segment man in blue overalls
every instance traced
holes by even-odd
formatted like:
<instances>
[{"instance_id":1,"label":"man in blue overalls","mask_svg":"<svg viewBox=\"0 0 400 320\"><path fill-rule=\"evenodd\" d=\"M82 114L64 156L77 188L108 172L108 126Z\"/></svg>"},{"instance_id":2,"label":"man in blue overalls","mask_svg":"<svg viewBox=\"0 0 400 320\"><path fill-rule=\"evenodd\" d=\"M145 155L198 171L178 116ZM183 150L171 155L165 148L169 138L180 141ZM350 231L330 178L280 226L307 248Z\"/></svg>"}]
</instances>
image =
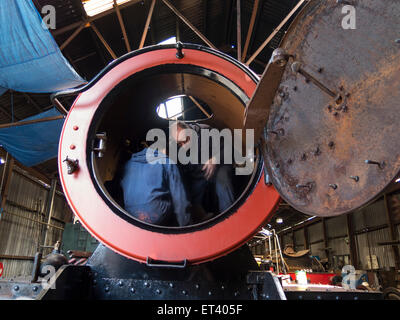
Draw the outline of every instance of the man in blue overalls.
<instances>
[{"instance_id":1,"label":"man in blue overalls","mask_svg":"<svg viewBox=\"0 0 400 320\"><path fill-rule=\"evenodd\" d=\"M188 199L181 177L178 167L168 158L166 154L150 147L132 155L131 159L125 165L121 186L123 191L125 210L129 212L133 217L145 222L156 225L169 226L174 225L185 226L191 224L191 214L190 209L191 205Z\"/></svg>"}]
</instances>

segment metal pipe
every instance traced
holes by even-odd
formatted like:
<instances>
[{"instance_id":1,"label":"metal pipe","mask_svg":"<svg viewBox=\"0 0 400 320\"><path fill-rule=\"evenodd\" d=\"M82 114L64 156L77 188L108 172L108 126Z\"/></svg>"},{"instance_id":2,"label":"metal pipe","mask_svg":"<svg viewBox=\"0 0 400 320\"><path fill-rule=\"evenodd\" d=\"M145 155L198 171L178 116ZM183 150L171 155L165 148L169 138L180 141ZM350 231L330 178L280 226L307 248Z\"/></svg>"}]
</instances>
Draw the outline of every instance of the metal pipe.
<instances>
[{"instance_id":1,"label":"metal pipe","mask_svg":"<svg viewBox=\"0 0 400 320\"><path fill-rule=\"evenodd\" d=\"M287 273L285 265L285 262L283 257L281 248L279 239L274 229L274 235L276 239L276 241L278 245L279 252L282 263L282 269L284 274L286 274Z\"/></svg>"},{"instance_id":2,"label":"metal pipe","mask_svg":"<svg viewBox=\"0 0 400 320\"><path fill-rule=\"evenodd\" d=\"M277 273L278 274L280 273L278 257L277 246L277 241L275 235L275 231L274 229L272 230L274 237L274 246L275 254Z\"/></svg>"},{"instance_id":3,"label":"metal pipe","mask_svg":"<svg viewBox=\"0 0 400 320\"><path fill-rule=\"evenodd\" d=\"M35 282L38 280L40 267L42 255L42 253L38 252L35 255L33 265L32 273L31 282Z\"/></svg>"},{"instance_id":4,"label":"metal pipe","mask_svg":"<svg viewBox=\"0 0 400 320\"><path fill-rule=\"evenodd\" d=\"M55 228L63 231L64 229L63 227L59 227L42 221L31 218L21 215L8 211L3 211L4 213L21 218L32 221L39 224L44 225L50 228Z\"/></svg>"},{"instance_id":5,"label":"metal pipe","mask_svg":"<svg viewBox=\"0 0 400 320\"><path fill-rule=\"evenodd\" d=\"M53 211L55 195L56 191L57 184L57 180L55 179L53 179L51 183L51 188L49 192L48 203L47 202L46 212L47 220L47 225L45 230L45 234L43 244L45 246L47 242L48 236L49 226L50 224Z\"/></svg>"},{"instance_id":6,"label":"metal pipe","mask_svg":"<svg viewBox=\"0 0 400 320\"><path fill-rule=\"evenodd\" d=\"M57 110L61 112L62 114L67 115L68 113L68 112L65 108L57 98L54 98L53 101Z\"/></svg>"}]
</instances>

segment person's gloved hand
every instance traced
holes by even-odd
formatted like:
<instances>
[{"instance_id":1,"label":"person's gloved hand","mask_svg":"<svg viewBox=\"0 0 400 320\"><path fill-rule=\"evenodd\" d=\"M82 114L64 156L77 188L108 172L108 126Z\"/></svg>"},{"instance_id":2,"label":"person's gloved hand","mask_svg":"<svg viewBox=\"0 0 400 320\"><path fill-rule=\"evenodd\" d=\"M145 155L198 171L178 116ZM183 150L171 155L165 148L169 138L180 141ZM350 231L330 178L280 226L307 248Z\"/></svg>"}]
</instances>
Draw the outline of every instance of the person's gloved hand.
<instances>
[{"instance_id":1,"label":"person's gloved hand","mask_svg":"<svg viewBox=\"0 0 400 320\"><path fill-rule=\"evenodd\" d=\"M213 157L208 160L207 161L202 168L203 173L204 171L204 176L206 180L209 180L214 174L217 168L216 160L215 157Z\"/></svg>"}]
</instances>

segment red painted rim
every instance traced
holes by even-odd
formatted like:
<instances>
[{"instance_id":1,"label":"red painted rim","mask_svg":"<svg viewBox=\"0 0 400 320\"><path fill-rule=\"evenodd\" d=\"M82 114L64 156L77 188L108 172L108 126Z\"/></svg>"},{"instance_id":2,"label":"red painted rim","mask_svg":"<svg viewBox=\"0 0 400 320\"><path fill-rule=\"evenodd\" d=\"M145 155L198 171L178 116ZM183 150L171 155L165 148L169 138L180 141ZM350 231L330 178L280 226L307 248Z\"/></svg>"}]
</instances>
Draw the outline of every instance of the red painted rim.
<instances>
[{"instance_id":1,"label":"red painted rim","mask_svg":"<svg viewBox=\"0 0 400 320\"><path fill-rule=\"evenodd\" d=\"M149 51L125 60L113 68L86 91L79 95L67 116L61 135L59 151L59 168L61 180L65 195L72 209L85 228L98 240L121 255L144 263L149 259L173 262L180 262L186 259L188 263L197 264L216 259L238 248L250 239L268 220L279 201L279 196L273 187L265 185L262 178L244 204L234 214L209 228L198 231L178 234L170 234L160 233L143 229L128 222L115 214L98 193L91 179L86 159L86 145L88 130L94 114L101 102L114 87L123 80L135 73L149 68L165 64L190 64L199 66L219 73L231 80L245 92L247 96L251 96L256 87L256 83L239 67L226 59L208 52L192 49L184 49L184 59L176 59L176 49L167 48ZM66 167L63 161L67 156L71 159L79 159L79 170L72 175L68 175ZM69 148L72 144L76 148Z\"/></svg>"}]
</instances>

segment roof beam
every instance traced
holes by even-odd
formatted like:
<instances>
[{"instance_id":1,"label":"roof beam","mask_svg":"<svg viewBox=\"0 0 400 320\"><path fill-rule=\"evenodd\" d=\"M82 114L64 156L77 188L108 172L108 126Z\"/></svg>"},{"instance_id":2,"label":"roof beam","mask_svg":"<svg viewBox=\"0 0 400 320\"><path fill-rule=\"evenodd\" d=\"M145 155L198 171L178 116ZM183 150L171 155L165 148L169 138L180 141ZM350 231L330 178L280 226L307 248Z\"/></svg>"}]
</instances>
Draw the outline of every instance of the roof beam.
<instances>
[{"instance_id":1,"label":"roof beam","mask_svg":"<svg viewBox=\"0 0 400 320\"><path fill-rule=\"evenodd\" d=\"M144 29L140 43L139 48L140 49L142 49L144 45L147 35L150 23L150 22L152 18L153 13L156 1L157 0L152 0L152 2L149 11L146 21Z\"/></svg>"},{"instance_id":2,"label":"roof beam","mask_svg":"<svg viewBox=\"0 0 400 320\"><path fill-rule=\"evenodd\" d=\"M250 40L253 34L253 30L255 23L256 18L259 6L259 0L255 0L253 7L251 18L248 30L244 48L243 51L242 58L241 62L242 61L243 63L246 58L248 49L249 48Z\"/></svg>"},{"instance_id":3,"label":"roof beam","mask_svg":"<svg viewBox=\"0 0 400 320\"><path fill-rule=\"evenodd\" d=\"M24 92L22 92L22 94L28 101L30 103L40 112L43 112L43 109L34 101L32 97L28 96L30 95Z\"/></svg>"},{"instance_id":4,"label":"roof beam","mask_svg":"<svg viewBox=\"0 0 400 320\"><path fill-rule=\"evenodd\" d=\"M81 32L84 28L88 26L88 23L84 22L83 21L80 25L72 34L60 47L60 49L61 51Z\"/></svg>"},{"instance_id":5,"label":"roof beam","mask_svg":"<svg viewBox=\"0 0 400 320\"><path fill-rule=\"evenodd\" d=\"M242 59L241 37L241 1L239 0L237 0L236 5L237 13L236 17L237 23L237 52L238 60L241 61Z\"/></svg>"},{"instance_id":6,"label":"roof beam","mask_svg":"<svg viewBox=\"0 0 400 320\"><path fill-rule=\"evenodd\" d=\"M265 47L275 36L282 28L287 22L297 11L303 4L304 3L310 0L300 0L297 4L291 11L282 21L277 28L274 29L274 30L262 44L251 57L247 60L245 64L249 66L254 59L260 54Z\"/></svg>"},{"instance_id":7,"label":"roof beam","mask_svg":"<svg viewBox=\"0 0 400 320\"><path fill-rule=\"evenodd\" d=\"M117 59L117 57L116 55L104 38L97 28L94 24L95 23L91 22L90 25L93 30L104 46L112 57L113 59Z\"/></svg>"},{"instance_id":8,"label":"roof beam","mask_svg":"<svg viewBox=\"0 0 400 320\"><path fill-rule=\"evenodd\" d=\"M200 38L210 47L216 50L218 49L192 24L171 4L168 0L167 0L162 0L162 2L172 10L188 27Z\"/></svg>"},{"instance_id":9,"label":"roof beam","mask_svg":"<svg viewBox=\"0 0 400 320\"><path fill-rule=\"evenodd\" d=\"M52 32L52 35L55 37L59 35L69 31L77 28L81 25L82 21L79 21L72 24L59 29ZM91 17L87 17L84 21L85 23L92 22L106 16L115 12L115 8L113 8ZM119 9L121 10L134 4L141 2L141 0L132 0L128 2L120 5L118 5ZM87 28L90 25L86 25Z\"/></svg>"},{"instance_id":10,"label":"roof beam","mask_svg":"<svg viewBox=\"0 0 400 320\"><path fill-rule=\"evenodd\" d=\"M124 39L127 50L129 53L131 50L131 48L127 34L125 26L120 10L118 3L117 5L117 0L113 0L114 4L114 8L118 18L121 29Z\"/></svg>"}]
</instances>

